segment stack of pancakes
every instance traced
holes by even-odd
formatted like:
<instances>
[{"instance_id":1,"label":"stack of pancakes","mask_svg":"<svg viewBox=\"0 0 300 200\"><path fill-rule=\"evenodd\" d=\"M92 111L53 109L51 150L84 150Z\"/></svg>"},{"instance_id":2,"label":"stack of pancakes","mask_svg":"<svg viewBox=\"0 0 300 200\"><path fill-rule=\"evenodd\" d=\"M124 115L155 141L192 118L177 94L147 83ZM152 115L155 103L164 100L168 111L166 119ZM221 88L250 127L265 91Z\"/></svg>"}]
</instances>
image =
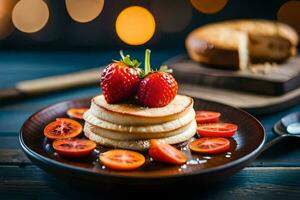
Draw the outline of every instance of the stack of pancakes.
<instances>
[{"instance_id":1,"label":"stack of pancakes","mask_svg":"<svg viewBox=\"0 0 300 200\"><path fill-rule=\"evenodd\" d=\"M159 108L150 108L142 107L136 104L125 103L119 104L108 104L103 95L93 97L90 108L84 115L85 124L84 128L85 136L101 145L110 147L137 150L147 150L150 145L149 143L150 139L156 139L169 144L174 144L183 142L193 137L196 132L195 112L193 108L193 99L187 96L177 95L173 101L165 107Z\"/></svg>"}]
</instances>

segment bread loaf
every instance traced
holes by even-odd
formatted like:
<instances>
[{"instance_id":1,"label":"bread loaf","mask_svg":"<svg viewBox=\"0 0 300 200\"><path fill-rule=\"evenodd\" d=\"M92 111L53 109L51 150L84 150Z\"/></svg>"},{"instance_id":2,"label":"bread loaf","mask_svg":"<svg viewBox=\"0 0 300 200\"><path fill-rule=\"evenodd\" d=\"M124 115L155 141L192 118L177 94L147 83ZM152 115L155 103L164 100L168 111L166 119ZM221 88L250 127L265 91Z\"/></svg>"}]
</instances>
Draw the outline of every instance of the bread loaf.
<instances>
[{"instance_id":1,"label":"bread loaf","mask_svg":"<svg viewBox=\"0 0 300 200\"><path fill-rule=\"evenodd\" d=\"M186 46L189 56L194 60L202 63L236 69L244 69L248 67L250 62L282 62L286 60L290 57L296 54L296 47L298 43L298 36L295 30L283 23L266 20L235 20L231 21L228 21L206 25L196 29L189 34L186 40Z\"/></svg>"}]
</instances>

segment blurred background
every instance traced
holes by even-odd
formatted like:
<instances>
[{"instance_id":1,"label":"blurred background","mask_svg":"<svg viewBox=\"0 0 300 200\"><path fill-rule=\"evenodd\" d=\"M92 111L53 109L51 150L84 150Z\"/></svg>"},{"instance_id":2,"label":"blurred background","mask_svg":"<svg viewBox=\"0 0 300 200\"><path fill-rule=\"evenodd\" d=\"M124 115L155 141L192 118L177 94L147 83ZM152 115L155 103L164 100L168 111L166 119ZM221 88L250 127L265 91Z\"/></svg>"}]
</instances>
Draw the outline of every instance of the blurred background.
<instances>
[{"instance_id":1,"label":"blurred background","mask_svg":"<svg viewBox=\"0 0 300 200\"><path fill-rule=\"evenodd\" d=\"M62 75L89 69L94 69L85 81L93 84L97 89L85 94L86 96L99 91L99 66L105 66L113 59L119 59L119 50L121 49L142 61L145 49L149 47L152 51L152 67L157 68L164 62L176 56L186 54L185 39L190 32L201 25L233 19L266 19L277 20L291 25L296 31L300 32L300 1L292 0L287 1L283 0L262 1L257 0L131 0L0 0L0 100L2 94L10 96L12 91L5 89L21 90L22 94L27 93L21 86L23 81L58 75ZM81 84L73 83L58 83L52 87L52 91L72 85L76 89L80 89ZM261 88L256 80L253 85L245 84L252 88ZM40 93L30 89L30 95ZM82 91L78 90L78 96L82 96ZM50 91L45 89L42 93L47 93ZM34 83L40 86L40 81ZM69 98L65 95L63 99ZM184 77L188 77L185 72ZM296 84L300 84L300 79ZM239 83L233 85L243 85ZM73 94L74 90L69 92Z\"/></svg>"},{"instance_id":2,"label":"blurred background","mask_svg":"<svg viewBox=\"0 0 300 200\"><path fill-rule=\"evenodd\" d=\"M281 21L291 25L299 32L300 30L300 1L290 0L292 1L279 0L265 1L259 0L146 0L28 0L0 0L0 49L24 49L53 50L73 50L90 49L101 50L127 48L145 48L145 46L156 49L184 48L184 41L187 34L196 27L212 22L240 18L263 18Z\"/></svg>"}]
</instances>

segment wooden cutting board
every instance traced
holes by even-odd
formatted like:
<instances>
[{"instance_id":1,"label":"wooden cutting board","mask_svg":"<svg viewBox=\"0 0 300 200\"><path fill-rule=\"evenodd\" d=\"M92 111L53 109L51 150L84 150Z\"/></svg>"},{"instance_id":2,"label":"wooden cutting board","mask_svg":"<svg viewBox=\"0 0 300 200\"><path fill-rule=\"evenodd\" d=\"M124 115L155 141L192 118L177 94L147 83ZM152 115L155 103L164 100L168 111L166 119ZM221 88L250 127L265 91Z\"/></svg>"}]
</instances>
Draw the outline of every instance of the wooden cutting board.
<instances>
[{"instance_id":1,"label":"wooden cutting board","mask_svg":"<svg viewBox=\"0 0 300 200\"><path fill-rule=\"evenodd\" d=\"M292 59L288 62L277 67L276 71L273 71L267 74L254 74L248 71L243 72L239 71L229 71L225 70L208 68L192 61L184 55L177 56L165 62L174 69L174 75L180 84L179 89L181 94L185 94L191 96L222 103L241 108L257 116L267 114L274 113L300 103L300 89L299 85L300 63L300 58L298 57Z\"/></svg>"},{"instance_id":2,"label":"wooden cutting board","mask_svg":"<svg viewBox=\"0 0 300 200\"><path fill-rule=\"evenodd\" d=\"M213 88L209 87L185 84L179 83L179 93L203 99L222 103L243 109L256 116L264 115L269 114L275 113L283 110L295 105L300 105L300 88L296 89L281 96L275 96L257 95L249 93L245 93L229 90L217 88Z\"/></svg>"},{"instance_id":3,"label":"wooden cutting board","mask_svg":"<svg viewBox=\"0 0 300 200\"><path fill-rule=\"evenodd\" d=\"M209 67L190 60L186 55L182 55L173 58L167 61L167 64L171 66L174 70L174 74L180 82L184 83L208 86L239 91L250 92L256 94L278 96L282 95L299 87L300 85L300 57L291 58L288 62L277 65L269 65L265 67L267 64L256 65L256 68L252 68L252 70L236 71L220 69L210 68ZM260 69L259 71L254 69ZM262 71L261 69L267 69Z\"/></svg>"}]
</instances>

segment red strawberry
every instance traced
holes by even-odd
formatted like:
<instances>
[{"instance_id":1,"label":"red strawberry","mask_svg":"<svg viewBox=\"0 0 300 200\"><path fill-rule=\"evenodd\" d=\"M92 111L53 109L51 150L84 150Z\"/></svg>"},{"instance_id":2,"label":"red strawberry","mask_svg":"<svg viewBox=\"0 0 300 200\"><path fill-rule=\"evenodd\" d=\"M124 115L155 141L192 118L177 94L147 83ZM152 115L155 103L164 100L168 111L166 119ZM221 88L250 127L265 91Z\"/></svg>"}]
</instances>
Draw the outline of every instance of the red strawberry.
<instances>
[{"instance_id":1,"label":"red strawberry","mask_svg":"<svg viewBox=\"0 0 300 200\"><path fill-rule=\"evenodd\" d=\"M138 99L139 103L144 106L151 107L162 107L167 105L174 99L177 94L178 88L178 84L174 78L171 74L167 72L166 66L161 67L160 71L152 72L150 65L150 50L146 50L145 63L145 77L140 83L137 94Z\"/></svg>"},{"instance_id":2,"label":"red strawberry","mask_svg":"<svg viewBox=\"0 0 300 200\"><path fill-rule=\"evenodd\" d=\"M131 60L129 55L125 56L123 55L122 50L120 53L122 58L121 61L115 61L107 66L103 72L101 76L101 85L104 97L108 103L116 103L128 99L136 94L138 86L140 82L139 74L139 70L138 66L141 64L136 60Z\"/></svg>"}]
</instances>

